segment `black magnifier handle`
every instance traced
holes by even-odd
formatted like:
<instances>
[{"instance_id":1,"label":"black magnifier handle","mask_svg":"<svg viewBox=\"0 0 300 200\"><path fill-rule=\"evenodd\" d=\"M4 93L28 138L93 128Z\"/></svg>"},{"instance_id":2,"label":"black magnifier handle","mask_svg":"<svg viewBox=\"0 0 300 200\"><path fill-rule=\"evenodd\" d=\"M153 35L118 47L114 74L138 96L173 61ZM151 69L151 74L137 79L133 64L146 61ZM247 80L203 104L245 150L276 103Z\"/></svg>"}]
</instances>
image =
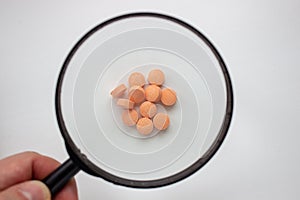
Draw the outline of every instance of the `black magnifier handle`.
<instances>
[{"instance_id":1,"label":"black magnifier handle","mask_svg":"<svg viewBox=\"0 0 300 200\"><path fill-rule=\"evenodd\" d=\"M50 191L52 196L53 196L63 188L76 173L80 171L80 168L70 159L68 159L60 166L45 178L41 181L47 185Z\"/></svg>"}]
</instances>

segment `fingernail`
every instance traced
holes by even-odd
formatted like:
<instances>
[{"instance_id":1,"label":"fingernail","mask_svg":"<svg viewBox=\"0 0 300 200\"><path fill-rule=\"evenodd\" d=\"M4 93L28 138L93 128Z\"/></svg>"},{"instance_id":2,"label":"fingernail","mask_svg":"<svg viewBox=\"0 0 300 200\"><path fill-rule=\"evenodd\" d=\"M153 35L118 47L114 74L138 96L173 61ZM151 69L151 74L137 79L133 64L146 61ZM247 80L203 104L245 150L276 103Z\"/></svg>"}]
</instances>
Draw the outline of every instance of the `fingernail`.
<instances>
[{"instance_id":1,"label":"fingernail","mask_svg":"<svg viewBox=\"0 0 300 200\"><path fill-rule=\"evenodd\" d=\"M24 183L23 183L20 185L18 189L21 194L28 200L50 200L51 198L50 192L46 185L39 181L29 181Z\"/></svg>"}]
</instances>

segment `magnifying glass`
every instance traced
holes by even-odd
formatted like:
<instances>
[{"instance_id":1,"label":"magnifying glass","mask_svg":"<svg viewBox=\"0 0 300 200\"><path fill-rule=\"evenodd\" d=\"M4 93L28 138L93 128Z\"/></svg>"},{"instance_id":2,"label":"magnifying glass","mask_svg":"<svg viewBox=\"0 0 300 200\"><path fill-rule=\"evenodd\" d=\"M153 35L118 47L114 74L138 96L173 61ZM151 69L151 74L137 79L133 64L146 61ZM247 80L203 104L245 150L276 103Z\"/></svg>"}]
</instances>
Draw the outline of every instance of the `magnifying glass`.
<instances>
[{"instance_id":1,"label":"magnifying glass","mask_svg":"<svg viewBox=\"0 0 300 200\"><path fill-rule=\"evenodd\" d=\"M133 13L116 17L104 22L87 32L75 45L67 57L60 72L57 84L55 102L57 120L70 158L55 171L43 180L54 196L78 171L82 170L89 174L99 177L118 185L137 188L151 188L165 186L179 181L193 174L207 163L220 147L227 133L231 120L233 108L233 95L231 81L225 64L217 50L209 40L195 28L179 19L158 13ZM171 122L169 128L160 134L155 134L150 137L144 137L135 132L136 130L127 128L118 120L119 113L110 95L111 90L124 81L133 72L140 72L146 75L151 69L161 69L165 74L166 78L165 85L174 89L177 94L177 103L168 112Z\"/></svg>"}]
</instances>

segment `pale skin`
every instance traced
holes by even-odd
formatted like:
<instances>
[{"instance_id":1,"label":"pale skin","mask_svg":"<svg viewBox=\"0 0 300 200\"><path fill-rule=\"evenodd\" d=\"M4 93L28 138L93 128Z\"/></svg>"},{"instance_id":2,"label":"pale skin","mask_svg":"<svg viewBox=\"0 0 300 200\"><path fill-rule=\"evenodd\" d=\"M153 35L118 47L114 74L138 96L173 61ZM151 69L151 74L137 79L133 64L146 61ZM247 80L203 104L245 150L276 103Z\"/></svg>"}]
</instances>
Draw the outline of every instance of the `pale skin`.
<instances>
[{"instance_id":1,"label":"pale skin","mask_svg":"<svg viewBox=\"0 0 300 200\"><path fill-rule=\"evenodd\" d=\"M76 184L73 178L58 194L51 198L50 192L48 188L40 180L44 178L60 165L59 162L49 157L44 156L34 152L23 152L0 160L0 200L51 200L49 199L58 200L78 200L77 189Z\"/></svg>"}]
</instances>

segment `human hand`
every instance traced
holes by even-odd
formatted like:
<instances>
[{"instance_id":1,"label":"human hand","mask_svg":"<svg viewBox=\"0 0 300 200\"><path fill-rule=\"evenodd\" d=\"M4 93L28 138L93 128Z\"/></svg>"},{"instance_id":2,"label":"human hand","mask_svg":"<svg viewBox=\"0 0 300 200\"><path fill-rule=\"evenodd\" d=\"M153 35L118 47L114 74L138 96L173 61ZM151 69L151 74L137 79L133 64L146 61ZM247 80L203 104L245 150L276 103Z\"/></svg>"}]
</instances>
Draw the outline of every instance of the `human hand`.
<instances>
[{"instance_id":1,"label":"human hand","mask_svg":"<svg viewBox=\"0 0 300 200\"><path fill-rule=\"evenodd\" d=\"M26 152L18 154L6 158L0 161L0 200L51 200L51 195L49 190L45 184L37 180L41 180L44 178L60 165L60 163L51 158L32 152ZM55 196L54 200L78 200L76 184L74 178Z\"/></svg>"}]
</instances>

